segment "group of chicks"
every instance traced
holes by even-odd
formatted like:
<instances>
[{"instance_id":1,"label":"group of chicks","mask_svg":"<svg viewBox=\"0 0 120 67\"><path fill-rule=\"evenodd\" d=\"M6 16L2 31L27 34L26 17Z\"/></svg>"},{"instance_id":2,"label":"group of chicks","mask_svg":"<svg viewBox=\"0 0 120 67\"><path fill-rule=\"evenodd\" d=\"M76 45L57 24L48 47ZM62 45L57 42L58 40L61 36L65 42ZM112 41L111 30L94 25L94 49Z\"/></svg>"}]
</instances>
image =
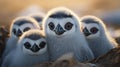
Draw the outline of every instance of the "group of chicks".
<instances>
[{"instance_id":1,"label":"group of chicks","mask_svg":"<svg viewBox=\"0 0 120 67\"><path fill-rule=\"evenodd\" d=\"M34 65L43 63L48 62L53 62L55 61L62 56L66 54L72 54L77 61L81 62L85 62L93 59L105 54L106 53L112 49L118 46L118 45L114 40L109 34L107 31L106 27L102 20L94 16L85 16L80 18L71 10L67 8L63 7L59 7L49 10L48 12L45 16L37 14L23 17L19 17L13 20L10 30L10 36L7 41L6 44L5 50L2 56L1 61L1 67L33 67Z\"/></svg>"}]
</instances>

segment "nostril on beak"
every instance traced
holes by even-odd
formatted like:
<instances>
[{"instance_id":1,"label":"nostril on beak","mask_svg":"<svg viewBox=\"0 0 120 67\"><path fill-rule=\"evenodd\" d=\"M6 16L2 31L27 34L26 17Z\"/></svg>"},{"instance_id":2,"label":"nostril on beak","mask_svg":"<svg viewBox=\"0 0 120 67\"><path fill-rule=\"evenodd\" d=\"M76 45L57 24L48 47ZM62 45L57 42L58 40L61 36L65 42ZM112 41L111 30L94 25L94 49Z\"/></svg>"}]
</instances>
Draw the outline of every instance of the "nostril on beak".
<instances>
[{"instance_id":1,"label":"nostril on beak","mask_svg":"<svg viewBox=\"0 0 120 67\"><path fill-rule=\"evenodd\" d=\"M40 49L35 43L31 49L33 52L38 52Z\"/></svg>"},{"instance_id":2,"label":"nostril on beak","mask_svg":"<svg viewBox=\"0 0 120 67\"><path fill-rule=\"evenodd\" d=\"M63 34L65 31L61 26L62 25L58 24L54 31L55 31L56 34L59 35Z\"/></svg>"},{"instance_id":3,"label":"nostril on beak","mask_svg":"<svg viewBox=\"0 0 120 67\"><path fill-rule=\"evenodd\" d=\"M91 34L86 27L83 29L83 32L85 36L89 36Z\"/></svg>"},{"instance_id":4,"label":"nostril on beak","mask_svg":"<svg viewBox=\"0 0 120 67\"><path fill-rule=\"evenodd\" d=\"M20 29L19 28L16 35L19 37L23 34L22 33Z\"/></svg>"}]
</instances>

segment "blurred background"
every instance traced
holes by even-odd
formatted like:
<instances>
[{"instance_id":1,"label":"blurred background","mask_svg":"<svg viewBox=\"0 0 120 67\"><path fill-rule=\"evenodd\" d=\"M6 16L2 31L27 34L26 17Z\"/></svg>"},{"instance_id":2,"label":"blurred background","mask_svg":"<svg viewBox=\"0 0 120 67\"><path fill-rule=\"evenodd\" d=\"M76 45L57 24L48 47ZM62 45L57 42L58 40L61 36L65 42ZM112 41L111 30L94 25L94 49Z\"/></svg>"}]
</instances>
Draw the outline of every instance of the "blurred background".
<instances>
[{"instance_id":1,"label":"blurred background","mask_svg":"<svg viewBox=\"0 0 120 67\"><path fill-rule=\"evenodd\" d=\"M77 13L78 16L81 17L85 15L94 15L102 19L107 26L107 27L109 31L113 37L119 37L120 35L120 0L0 0L0 26L4 25L5 26L9 27L12 21L15 17L27 15L31 13L35 13L40 12L47 13L47 11L55 7L64 6L72 10L76 13Z\"/></svg>"}]
</instances>

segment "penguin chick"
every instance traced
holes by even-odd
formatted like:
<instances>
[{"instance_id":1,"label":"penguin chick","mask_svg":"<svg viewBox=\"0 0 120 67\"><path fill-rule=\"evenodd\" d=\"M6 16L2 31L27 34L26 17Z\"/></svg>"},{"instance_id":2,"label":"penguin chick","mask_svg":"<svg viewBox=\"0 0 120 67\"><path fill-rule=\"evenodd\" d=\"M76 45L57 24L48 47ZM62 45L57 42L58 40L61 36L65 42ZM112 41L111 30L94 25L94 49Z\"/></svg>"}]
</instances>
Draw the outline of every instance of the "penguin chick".
<instances>
[{"instance_id":1,"label":"penguin chick","mask_svg":"<svg viewBox=\"0 0 120 67\"><path fill-rule=\"evenodd\" d=\"M84 35L80 29L81 27L81 25L77 16L77 15L70 10L66 8L62 7L57 7L59 8L55 8L49 11L48 12L47 14L43 20L43 30L46 36L46 37L48 44L48 48L50 52L51 61L55 61L58 58L67 53L73 53L74 56L76 60L81 61L81 62L84 61L90 60L94 58L93 54L87 43L86 39L85 39Z\"/></svg>"},{"instance_id":2,"label":"penguin chick","mask_svg":"<svg viewBox=\"0 0 120 67\"><path fill-rule=\"evenodd\" d=\"M33 18L27 17L19 17L14 20L13 21L10 27L10 37L9 37L7 42L6 45L5 50L3 54L3 57L7 55L10 51L16 47L16 44L20 36L25 32L31 29L40 29L39 25Z\"/></svg>"},{"instance_id":3,"label":"penguin chick","mask_svg":"<svg viewBox=\"0 0 120 67\"><path fill-rule=\"evenodd\" d=\"M114 40L109 34L104 23L103 22L103 21L98 18L97 17L88 15L89 16L84 16L79 20L82 22L83 26L83 32L86 37L87 40L89 44L89 46L93 52L95 57L96 58L106 53L112 49L118 46L117 45L117 44Z\"/></svg>"},{"instance_id":4,"label":"penguin chick","mask_svg":"<svg viewBox=\"0 0 120 67\"><path fill-rule=\"evenodd\" d=\"M20 38L17 44L17 47L9 53L10 54L6 56L3 62L3 63L2 67L9 67L7 66L12 67L33 67L35 64L42 63L49 61L49 56L47 48L47 43L43 33L39 30L30 30L26 32L25 32Z\"/></svg>"}]
</instances>

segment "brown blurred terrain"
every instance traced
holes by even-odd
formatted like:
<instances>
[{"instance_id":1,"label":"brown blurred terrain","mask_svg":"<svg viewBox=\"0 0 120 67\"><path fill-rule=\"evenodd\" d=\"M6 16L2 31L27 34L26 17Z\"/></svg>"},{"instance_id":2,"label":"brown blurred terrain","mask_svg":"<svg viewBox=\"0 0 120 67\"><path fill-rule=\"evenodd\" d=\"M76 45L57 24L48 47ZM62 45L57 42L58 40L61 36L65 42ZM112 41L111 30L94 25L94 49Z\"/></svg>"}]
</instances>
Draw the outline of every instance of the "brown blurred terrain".
<instances>
[{"instance_id":1,"label":"brown blurred terrain","mask_svg":"<svg viewBox=\"0 0 120 67\"><path fill-rule=\"evenodd\" d=\"M9 33L7 28L3 26L1 26L0 29L0 58L2 56L5 46L7 38L9 37Z\"/></svg>"},{"instance_id":2,"label":"brown blurred terrain","mask_svg":"<svg viewBox=\"0 0 120 67\"><path fill-rule=\"evenodd\" d=\"M101 67L120 67L120 47L116 47L118 48L113 49L106 54L90 62L96 64Z\"/></svg>"},{"instance_id":3,"label":"brown blurred terrain","mask_svg":"<svg viewBox=\"0 0 120 67\"><path fill-rule=\"evenodd\" d=\"M102 14L108 11L112 11L118 9L120 6L119 1L120 3L120 0L0 0L0 24L3 25L7 25L9 26L12 21L21 11L25 9L31 5L36 5L44 9L45 13L46 12L50 9L58 6L64 6L69 8L73 10L77 13L78 13L79 16L90 14L96 15L97 16Z\"/></svg>"},{"instance_id":4,"label":"brown blurred terrain","mask_svg":"<svg viewBox=\"0 0 120 67\"><path fill-rule=\"evenodd\" d=\"M120 46L120 37L118 37L117 36L116 41Z\"/></svg>"},{"instance_id":5,"label":"brown blurred terrain","mask_svg":"<svg viewBox=\"0 0 120 67\"><path fill-rule=\"evenodd\" d=\"M6 25L7 24L8 25L12 20L12 19L16 17L18 13L22 11L24 9L30 6L30 5L34 5L34 4L39 6L45 9L45 11L46 11L51 8L59 6L64 6L73 7L77 7L78 4L79 5L81 1L79 0L77 0L75 1L77 5L74 5L73 4L74 0L68 1L70 0L0 0L0 24L4 25L2 24Z\"/></svg>"}]
</instances>

